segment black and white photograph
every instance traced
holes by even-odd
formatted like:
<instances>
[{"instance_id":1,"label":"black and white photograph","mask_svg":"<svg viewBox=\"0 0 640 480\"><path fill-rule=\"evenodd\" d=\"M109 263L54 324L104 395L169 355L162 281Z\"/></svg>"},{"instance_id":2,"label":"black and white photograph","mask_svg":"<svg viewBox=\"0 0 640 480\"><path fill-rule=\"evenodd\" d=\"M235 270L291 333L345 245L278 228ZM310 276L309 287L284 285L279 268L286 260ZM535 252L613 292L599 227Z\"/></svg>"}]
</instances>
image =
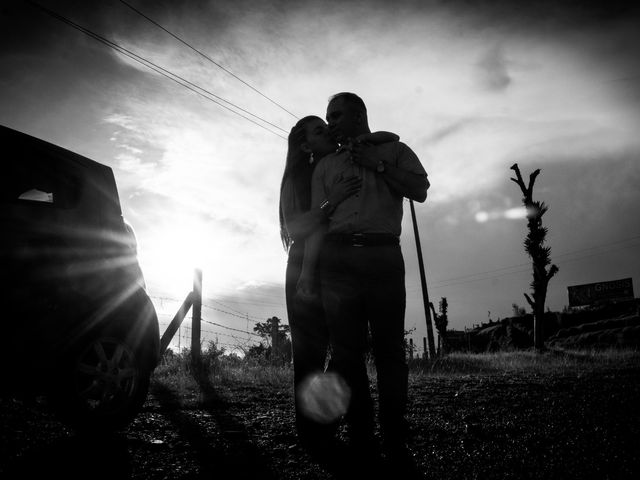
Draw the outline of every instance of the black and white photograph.
<instances>
[{"instance_id":1,"label":"black and white photograph","mask_svg":"<svg viewBox=\"0 0 640 480\"><path fill-rule=\"evenodd\" d=\"M250 479L624 480L640 478L640 167L640 6L632 1L335 0L4 0L0 5L0 293L1 302L0 479L60 478L153 480Z\"/></svg>"}]
</instances>

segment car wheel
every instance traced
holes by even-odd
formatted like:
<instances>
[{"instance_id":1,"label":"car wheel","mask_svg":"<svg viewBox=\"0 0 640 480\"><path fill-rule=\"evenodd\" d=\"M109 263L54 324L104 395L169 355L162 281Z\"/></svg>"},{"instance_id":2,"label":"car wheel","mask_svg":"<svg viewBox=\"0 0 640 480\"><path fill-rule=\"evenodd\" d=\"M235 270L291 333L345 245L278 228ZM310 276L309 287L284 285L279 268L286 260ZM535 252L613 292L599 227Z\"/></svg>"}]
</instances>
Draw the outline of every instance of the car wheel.
<instances>
[{"instance_id":1,"label":"car wheel","mask_svg":"<svg viewBox=\"0 0 640 480\"><path fill-rule=\"evenodd\" d=\"M116 336L98 335L83 343L83 347L76 350L63 364L62 381L54 396L54 404L65 421L78 430L116 430L125 427L139 411L146 398L151 371L145 364L143 353L133 348L124 340Z\"/></svg>"}]
</instances>

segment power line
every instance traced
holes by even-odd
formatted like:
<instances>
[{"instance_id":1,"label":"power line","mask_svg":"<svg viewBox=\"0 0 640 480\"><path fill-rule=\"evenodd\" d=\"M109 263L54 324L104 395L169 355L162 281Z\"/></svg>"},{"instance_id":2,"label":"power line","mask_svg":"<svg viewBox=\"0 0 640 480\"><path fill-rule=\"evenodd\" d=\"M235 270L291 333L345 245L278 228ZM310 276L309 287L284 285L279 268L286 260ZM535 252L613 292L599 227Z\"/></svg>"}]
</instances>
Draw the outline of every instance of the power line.
<instances>
[{"instance_id":1,"label":"power line","mask_svg":"<svg viewBox=\"0 0 640 480\"><path fill-rule=\"evenodd\" d=\"M293 117L297 119L297 116L269 97L220 64L202 52L155 21L150 18L139 10L134 7L124 0L119 0L125 5L138 14L156 26L161 29L186 46L230 75L238 80L281 109Z\"/></svg>"},{"instance_id":2,"label":"power line","mask_svg":"<svg viewBox=\"0 0 640 480\"><path fill-rule=\"evenodd\" d=\"M571 252L560 254L555 256L556 258L561 257L569 256L575 254L597 249L604 248L635 240L640 239L640 235L636 236L630 237L605 244L595 246L586 248ZM601 253L607 253L606 251ZM622 247L627 248L628 247Z\"/></svg>"},{"instance_id":3,"label":"power line","mask_svg":"<svg viewBox=\"0 0 640 480\"><path fill-rule=\"evenodd\" d=\"M210 95L265 123L286 133L287 131L263 118L250 112L219 96L150 61L90 30L30 0L26 0L30 3L54 18L61 21L109 47L167 78L231 112L252 123L281 138L286 140L287 138L229 107L208 96ZM203 94L204 91L207 95Z\"/></svg>"},{"instance_id":4,"label":"power line","mask_svg":"<svg viewBox=\"0 0 640 480\"><path fill-rule=\"evenodd\" d=\"M460 285L477 281L494 279L503 276L521 273L529 272L531 268L521 269L523 267L529 267L531 263L524 263L491 270L452 278L435 282L431 288L435 289ZM554 258L560 258L567 257L594 250L605 248L640 239L640 236L633 236L613 242L555 255ZM605 251L597 252L590 254L564 260L560 260L553 262L560 265L580 260L607 253L610 253L638 245L632 244ZM519 270L512 271L486 277L478 278L470 278L476 276L490 274L512 269L519 268ZM459 282L456 280L464 280Z\"/></svg>"}]
</instances>

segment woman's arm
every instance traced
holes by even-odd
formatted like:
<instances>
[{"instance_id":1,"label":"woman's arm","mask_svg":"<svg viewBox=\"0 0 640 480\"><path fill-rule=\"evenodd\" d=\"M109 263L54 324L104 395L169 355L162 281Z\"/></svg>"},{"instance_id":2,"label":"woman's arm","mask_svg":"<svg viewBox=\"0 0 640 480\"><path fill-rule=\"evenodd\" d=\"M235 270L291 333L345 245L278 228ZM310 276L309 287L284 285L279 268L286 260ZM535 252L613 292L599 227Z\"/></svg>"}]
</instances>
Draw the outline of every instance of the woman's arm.
<instances>
[{"instance_id":1,"label":"woman's arm","mask_svg":"<svg viewBox=\"0 0 640 480\"><path fill-rule=\"evenodd\" d=\"M321 225L326 221L337 205L345 199L358 192L361 186L361 178L354 176L339 181L332 187L327 196L319 205L313 205L307 212L296 214L290 209L285 208L283 215L287 231L290 237L294 240L307 238Z\"/></svg>"},{"instance_id":2,"label":"woman's arm","mask_svg":"<svg viewBox=\"0 0 640 480\"><path fill-rule=\"evenodd\" d=\"M310 236L313 232L315 230L327 220L328 212L322 209L317 205L306 212L296 215L292 213L288 214L284 212L284 219L287 231L289 235L294 241L304 239Z\"/></svg>"},{"instance_id":3,"label":"woman's arm","mask_svg":"<svg viewBox=\"0 0 640 480\"><path fill-rule=\"evenodd\" d=\"M316 275L316 269L320 251L326 230L326 226L316 229L306 241L302 267L300 275L297 284L297 293L300 298L307 301L312 301L317 299L318 293L316 287L317 280Z\"/></svg>"}]
</instances>

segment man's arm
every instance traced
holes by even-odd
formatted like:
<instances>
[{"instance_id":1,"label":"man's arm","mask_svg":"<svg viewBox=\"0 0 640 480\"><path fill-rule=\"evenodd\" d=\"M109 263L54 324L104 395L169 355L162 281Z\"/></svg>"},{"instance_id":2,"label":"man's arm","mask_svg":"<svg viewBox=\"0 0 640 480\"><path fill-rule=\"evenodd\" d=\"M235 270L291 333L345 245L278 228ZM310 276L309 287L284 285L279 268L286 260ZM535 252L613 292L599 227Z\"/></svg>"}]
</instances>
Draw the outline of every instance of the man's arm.
<instances>
[{"instance_id":1,"label":"man's arm","mask_svg":"<svg viewBox=\"0 0 640 480\"><path fill-rule=\"evenodd\" d=\"M400 137L396 134L391 132L381 131L366 133L360 135L355 138L355 143L371 144L376 145L391 142L395 142L399 141Z\"/></svg>"},{"instance_id":2,"label":"man's arm","mask_svg":"<svg viewBox=\"0 0 640 480\"><path fill-rule=\"evenodd\" d=\"M384 171L379 173L390 188L398 194L415 201L421 203L425 201L427 197L427 191L430 185L426 175L413 173L391 164L383 164Z\"/></svg>"},{"instance_id":3,"label":"man's arm","mask_svg":"<svg viewBox=\"0 0 640 480\"><path fill-rule=\"evenodd\" d=\"M383 157L379 155L379 150L375 148L361 145L355 145L352 150L352 160L366 168L371 169L381 176L390 188L397 194L410 199L421 203L425 201L427 197L427 191L430 185L426 173L416 173L399 166L387 163ZM419 162L415 157L415 162Z\"/></svg>"}]
</instances>

